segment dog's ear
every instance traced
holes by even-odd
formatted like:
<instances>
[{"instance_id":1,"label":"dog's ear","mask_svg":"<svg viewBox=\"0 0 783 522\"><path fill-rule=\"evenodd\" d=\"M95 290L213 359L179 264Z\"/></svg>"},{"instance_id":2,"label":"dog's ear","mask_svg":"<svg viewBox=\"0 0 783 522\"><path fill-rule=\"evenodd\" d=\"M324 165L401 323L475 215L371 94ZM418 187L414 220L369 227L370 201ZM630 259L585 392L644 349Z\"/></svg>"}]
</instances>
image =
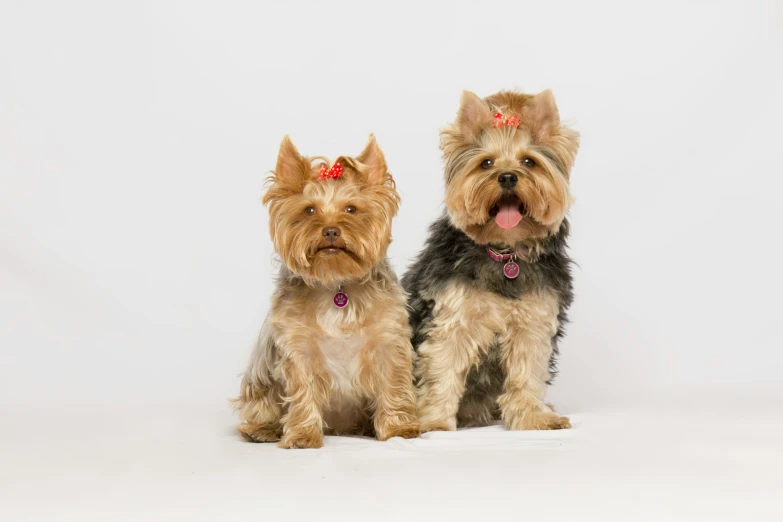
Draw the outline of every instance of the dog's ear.
<instances>
[{"instance_id":1,"label":"dog's ear","mask_svg":"<svg viewBox=\"0 0 783 522\"><path fill-rule=\"evenodd\" d=\"M374 135L371 133L363 151L355 157L340 156L334 163L340 163L346 167L348 175L351 179L361 184L372 185L380 185L386 183L390 176L388 173L387 166L383 153L378 145Z\"/></svg>"},{"instance_id":2,"label":"dog's ear","mask_svg":"<svg viewBox=\"0 0 783 522\"><path fill-rule=\"evenodd\" d=\"M362 170L365 176L367 183L372 184L384 184L387 178L388 170L384 155L378 144L374 134L370 134L364 149L355 159L362 164Z\"/></svg>"},{"instance_id":3,"label":"dog's ear","mask_svg":"<svg viewBox=\"0 0 783 522\"><path fill-rule=\"evenodd\" d=\"M492 121L492 116L490 108L482 99L472 92L466 90L462 92L460 106L455 124L464 137L472 140L478 137L487 123Z\"/></svg>"},{"instance_id":4,"label":"dog's ear","mask_svg":"<svg viewBox=\"0 0 783 522\"><path fill-rule=\"evenodd\" d=\"M311 168L309 160L300 154L288 135L285 135L281 143L273 176L273 182L288 189L298 191L302 189L310 173Z\"/></svg>"},{"instance_id":5,"label":"dog's ear","mask_svg":"<svg viewBox=\"0 0 783 522\"><path fill-rule=\"evenodd\" d=\"M393 178L389 172L384 155L376 140L374 134L370 134L364 149L357 157L347 159L348 164L351 168L351 172L356 174L356 180L364 185L363 192L368 199L373 202L373 207L384 212L388 221L397 213L400 201Z\"/></svg>"},{"instance_id":6,"label":"dog's ear","mask_svg":"<svg viewBox=\"0 0 783 522\"><path fill-rule=\"evenodd\" d=\"M524 107L522 117L523 121L530 122L535 136L539 138L542 138L557 128L560 123L560 118L558 109L552 91L548 89L532 97L528 104Z\"/></svg>"}]
</instances>

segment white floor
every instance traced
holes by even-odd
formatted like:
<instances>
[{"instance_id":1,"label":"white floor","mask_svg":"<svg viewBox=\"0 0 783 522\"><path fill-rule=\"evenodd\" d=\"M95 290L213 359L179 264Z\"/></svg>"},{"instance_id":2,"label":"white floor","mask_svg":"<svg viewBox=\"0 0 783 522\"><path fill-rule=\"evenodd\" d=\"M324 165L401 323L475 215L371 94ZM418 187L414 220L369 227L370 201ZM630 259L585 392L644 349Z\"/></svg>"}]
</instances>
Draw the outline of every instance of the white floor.
<instances>
[{"instance_id":1,"label":"white floor","mask_svg":"<svg viewBox=\"0 0 783 522\"><path fill-rule=\"evenodd\" d=\"M558 432L506 432L499 426L448 433L433 433L416 440L396 439L383 443L368 439L330 437L322 450L285 451L270 445L244 443L233 433L234 419L226 407L93 410L46 412L2 412L0 422L0 518L3 522L34 520L120 521L179 520L288 520L311 519L353 521L399 520L630 521L783 521L783 421L780 407L768 408L754 402L746 407L719 407L662 413L662 409L571 413L575 429Z\"/></svg>"}]
</instances>

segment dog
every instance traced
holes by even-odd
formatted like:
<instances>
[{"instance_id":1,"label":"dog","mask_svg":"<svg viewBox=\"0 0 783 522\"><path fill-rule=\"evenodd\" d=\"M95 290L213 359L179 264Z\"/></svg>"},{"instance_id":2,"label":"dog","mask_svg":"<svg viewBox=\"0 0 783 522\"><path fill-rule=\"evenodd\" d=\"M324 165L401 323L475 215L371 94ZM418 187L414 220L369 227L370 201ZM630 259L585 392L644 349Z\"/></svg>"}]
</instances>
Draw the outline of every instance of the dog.
<instances>
[{"instance_id":1,"label":"dog","mask_svg":"<svg viewBox=\"0 0 783 522\"><path fill-rule=\"evenodd\" d=\"M420 435L413 378L413 352L404 292L385 256L391 240L391 223L401 201L376 139L371 135L365 149L356 157L341 156L331 166L325 157L302 157L288 136L283 139L275 168L262 202L269 207L269 228L275 251L282 261L271 308L243 378L235 407L243 421L237 430L246 440L254 442L278 442L282 448L321 448L324 434L365 434L384 440L397 436L411 439Z\"/></svg>"},{"instance_id":2,"label":"dog","mask_svg":"<svg viewBox=\"0 0 783 522\"><path fill-rule=\"evenodd\" d=\"M445 214L431 225L427 243L401 281L408 294L413 346L418 354L416 366L418 413L422 431L453 430L460 426L485 426L501 420L508 430L562 429L571 427L568 417L558 415L544 400L546 388L554 376L556 355L572 298L572 281L566 244L569 228L566 213L572 201L568 182L579 144L579 134L562 124L553 95L549 90L533 95L503 91L483 99L465 90L455 122L441 130L441 147L445 163Z\"/></svg>"}]
</instances>

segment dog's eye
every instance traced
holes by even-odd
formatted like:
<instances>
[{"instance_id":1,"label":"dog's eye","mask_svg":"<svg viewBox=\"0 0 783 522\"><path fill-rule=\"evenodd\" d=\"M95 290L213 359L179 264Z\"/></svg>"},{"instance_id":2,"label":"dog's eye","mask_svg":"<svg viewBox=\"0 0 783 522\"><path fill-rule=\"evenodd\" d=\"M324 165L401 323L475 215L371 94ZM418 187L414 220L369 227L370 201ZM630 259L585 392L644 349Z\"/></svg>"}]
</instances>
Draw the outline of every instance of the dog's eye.
<instances>
[{"instance_id":1,"label":"dog's eye","mask_svg":"<svg viewBox=\"0 0 783 522\"><path fill-rule=\"evenodd\" d=\"M316 211L314 207L310 206L312 207L307 207L305 210L305 214L306 216L310 216L314 215Z\"/></svg>"},{"instance_id":2,"label":"dog's eye","mask_svg":"<svg viewBox=\"0 0 783 522\"><path fill-rule=\"evenodd\" d=\"M488 169L492 167L493 165L493 160L489 159L484 159L486 160L482 161L481 166L484 169Z\"/></svg>"},{"instance_id":3,"label":"dog's eye","mask_svg":"<svg viewBox=\"0 0 783 522\"><path fill-rule=\"evenodd\" d=\"M522 159L521 164L527 168L531 168L535 167L536 163L533 159L529 157L526 157Z\"/></svg>"},{"instance_id":4,"label":"dog's eye","mask_svg":"<svg viewBox=\"0 0 783 522\"><path fill-rule=\"evenodd\" d=\"M350 205L345 208L345 212L351 214L355 214L357 210L356 207Z\"/></svg>"}]
</instances>

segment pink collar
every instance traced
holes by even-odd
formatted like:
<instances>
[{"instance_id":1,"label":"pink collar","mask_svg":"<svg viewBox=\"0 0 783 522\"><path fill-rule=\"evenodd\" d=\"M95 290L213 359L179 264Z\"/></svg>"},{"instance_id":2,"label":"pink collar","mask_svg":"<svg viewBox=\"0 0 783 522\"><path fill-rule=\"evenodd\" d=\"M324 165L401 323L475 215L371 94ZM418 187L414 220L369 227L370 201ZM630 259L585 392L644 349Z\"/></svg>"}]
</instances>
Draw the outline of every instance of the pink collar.
<instances>
[{"instance_id":1,"label":"pink collar","mask_svg":"<svg viewBox=\"0 0 783 522\"><path fill-rule=\"evenodd\" d=\"M520 258L525 259L527 256L527 249L521 250L514 252L509 249L505 249L497 252L490 247L487 247L487 253L491 259L498 262L507 261L513 259Z\"/></svg>"}]
</instances>

